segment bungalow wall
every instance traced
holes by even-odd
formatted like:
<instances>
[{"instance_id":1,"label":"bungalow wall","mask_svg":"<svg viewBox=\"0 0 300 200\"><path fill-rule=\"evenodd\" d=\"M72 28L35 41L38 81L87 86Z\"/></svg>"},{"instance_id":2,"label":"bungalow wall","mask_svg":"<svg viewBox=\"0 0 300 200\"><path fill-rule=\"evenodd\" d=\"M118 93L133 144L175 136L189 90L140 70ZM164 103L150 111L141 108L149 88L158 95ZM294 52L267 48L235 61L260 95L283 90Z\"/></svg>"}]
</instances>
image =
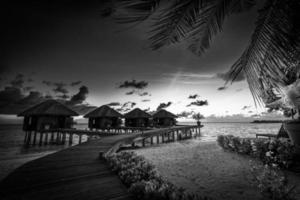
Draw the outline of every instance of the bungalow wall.
<instances>
[{"instance_id":1,"label":"bungalow wall","mask_svg":"<svg viewBox=\"0 0 300 200\"><path fill-rule=\"evenodd\" d=\"M150 120L147 118L129 118L125 119L125 126L128 127L149 127L150 125Z\"/></svg>"},{"instance_id":2,"label":"bungalow wall","mask_svg":"<svg viewBox=\"0 0 300 200\"><path fill-rule=\"evenodd\" d=\"M33 131L44 130L62 128L71 128L73 124L73 118L64 116L25 116L24 119L23 126L23 130L26 131Z\"/></svg>"},{"instance_id":3,"label":"bungalow wall","mask_svg":"<svg viewBox=\"0 0 300 200\"><path fill-rule=\"evenodd\" d=\"M99 117L95 118L89 118L89 128L92 129L101 129L113 127L114 128L119 127L121 124L122 123L120 119L116 117L109 118L107 117Z\"/></svg>"},{"instance_id":4,"label":"bungalow wall","mask_svg":"<svg viewBox=\"0 0 300 200\"><path fill-rule=\"evenodd\" d=\"M155 118L154 120L155 126L172 126L176 125L176 120L173 118Z\"/></svg>"}]
</instances>

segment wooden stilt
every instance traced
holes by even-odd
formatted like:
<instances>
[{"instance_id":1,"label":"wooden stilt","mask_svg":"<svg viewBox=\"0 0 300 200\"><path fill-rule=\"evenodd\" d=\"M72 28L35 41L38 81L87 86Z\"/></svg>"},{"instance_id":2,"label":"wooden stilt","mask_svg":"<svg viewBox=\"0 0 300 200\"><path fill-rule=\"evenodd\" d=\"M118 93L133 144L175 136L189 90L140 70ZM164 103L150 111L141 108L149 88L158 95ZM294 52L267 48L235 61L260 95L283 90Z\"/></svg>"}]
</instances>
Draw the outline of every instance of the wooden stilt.
<instances>
[{"instance_id":1,"label":"wooden stilt","mask_svg":"<svg viewBox=\"0 0 300 200\"><path fill-rule=\"evenodd\" d=\"M36 143L37 132L35 130L34 132L33 145L37 144Z\"/></svg>"},{"instance_id":2,"label":"wooden stilt","mask_svg":"<svg viewBox=\"0 0 300 200\"><path fill-rule=\"evenodd\" d=\"M26 145L30 145L31 141L31 136L32 132L30 130L28 133L27 142L26 140Z\"/></svg>"},{"instance_id":3,"label":"wooden stilt","mask_svg":"<svg viewBox=\"0 0 300 200\"><path fill-rule=\"evenodd\" d=\"M44 145L47 145L48 143L48 132L46 132L45 135Z\"/></svg>"},{"instance_id":4,"label":"wooden stilt","mask_svg":"<svg viewBox=\"0 0 300 200\"><path fill-rule=\"evenodd\" d=\"M153 145L153 137L150 137L150 144Z\"/></svg>"},{"instance_id":5,"label":"wooden stilt","mask_svg":"<svg viewBox=\"0 0 300 200\"><path fill-rule=\"evenodd\" d=\"M159 140L159 135L155 136L158 138L156 138L156 142L158 145L160 141Z\"/></svg>"},{"instance_id":6,"label":"wooden stilt","mask_svg":"<svg viewBox=\"0 0 300 200\"><path fill-rule=\"evenodd\" d=\"M43 141L43 133L41 131L40 134L39 146L41 146Z\"/></svg>"},{"instance_id":7,"label":"wooden stilt","mask_svg":"<svg viewBox=\"0 0 300 200\"><path fill-rule=\"evenodd\" d=\"M82 135L80 133L79 138L79 144L81 144L82 140Z\"/></svg>"},{"instance_id":8,"label":"wooden stilt","mask_svg":"<svg viewBox=\"0 0 300 200\"><path fill-rule=\"evenodd\" d=\"M71 132L69 135L69 144L70 146L73 142L73 134Z\"/></svg>"},{"instance_id":9,"label":"wooden stilt","mask_svg":"<svg viewBox=\"0 0 300 200\"><path fill-rule=\"evenodd\" d=\"M27 140L28 135L28 131L25 131L24 141L25 145Z\"/></svg>"},{"instance_id":10,"label":"wooden stilt","mask_svg":"<svg viewBox=\"0 0 300 200\"><path fill-rule=\"evenodd\" d=\"M142 146L145 147L145 139L143 139L142 142Z\"/></svg>"}]
</instances>

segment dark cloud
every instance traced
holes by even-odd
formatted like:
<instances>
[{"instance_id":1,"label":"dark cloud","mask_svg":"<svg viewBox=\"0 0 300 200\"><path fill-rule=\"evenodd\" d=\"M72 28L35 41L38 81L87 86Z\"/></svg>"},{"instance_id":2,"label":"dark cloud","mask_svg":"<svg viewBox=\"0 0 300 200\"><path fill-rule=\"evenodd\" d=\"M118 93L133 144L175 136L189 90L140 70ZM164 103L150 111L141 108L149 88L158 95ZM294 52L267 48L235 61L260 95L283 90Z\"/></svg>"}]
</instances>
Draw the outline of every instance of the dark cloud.
<instances>
[{"instance_id":1,"label":"dark cloud","mask_svg":"<svg viewBox=\"0 0 300 200\"><path fill-rule=\"evenodd\" d=\"M25 91L25 92L33 90L35 88L32 86L27 86L22 89Z\"/></svg>"},{"instance_id":2,"label":"dark cloud","mask_svg":"<svg viewBox=\"0 0 300 200\"><path fill-rule=\"evenodd\" d=\"M82 102L85 101L89 92L88 89L89 88L85 86L81 86L79 89L79 92L77 94L73 95L69 103L73 105L80 104L84 103Z\"/></svg>"},{"instance_id":3,"label":"dark cloud","mask_svg":"<svg viewBox=\"0 0 300 200\"><path fill-rule=\"evenodd\" d=\"M150 96L152 95L147 92L142 92L144 93L139 93L139 96Z\"/></svg>"},{"instance_id":4,"label":"dark cloud","mask_svg":"<svg viewBox=\"0 0 300 200\"><path fill-rule=\"evenodd\" d=\"M43 80L42 83L48 86L52 86L54 84L50 81Z\"/></svg>"},{"instance_id":5,"label":"dark cloud","mask_svg":"<svg viewBox=\"0 0 300 200\"><path fill-rule=\"evenodd\" d=\"M145 89L148 85L149 84L145 81L139 81L133 80L131 81L125 81L119 85L119 88L126 88L141 89Z\"/></svg>"},{"instance_id":6,"label":"dark cloud","mask_svg":"<svg viewBox=\"0 0 300 200\"><path fill-rule=\"evenodd\" d=\"M120 106L122 104L118 102L112 102L108 104L105 105L112 106Z\"/></svg>"},{"instance_id":7,"label":"dark cloud","mask_svg":"<svg viewBox=\"0 0 300 200\"><path fill-rule=\"evenodd\" d=\"M54 83L52 84L56 87L52 90L56 93L59 93L66 94L70 92L65 88L66 86L66 84L62 82L58 83Z\"/></svg>"},{"instance_id":8,"label":"dark cloud","mask_svg":"<svg viewBox=\"0 0 300 200\"><path fill-rule=\"evenodd\" d=\"M243 90L242 88L238 88L240 89L236 89L236 92L239 92Z\"/></svg>"},{"instance_id":9,"label":"dark cloud","mask_svg":"<svg viewBox=\"0 0 300 200\"><path fill-rule=\"evenodd\" d=\"M143 99L142 102L150 102L152 100L148 99Z\"/></svg>"},{"instance_id":10,"label":"dark cloud","mask_svg":"<svg viewBox=\"0 0 300 200\"><path fill-rule=\"evenodd\" d=\"M135 90L133 90L128 92L124 93L127 95L133 95L135 92Z\"/></svg>"},{"instance_id":11,"label":"dark cloud","mask_svg":"<svg viewBox=\"0 0 300 200\"><path fill-rule=\"evenodd\" d=\"M25 81L24 79L24 75L22 74L17 74L15 78L10 82L12 86L18 88L22 88Z\"/></svg>"},{"instance_id":12,"label":"dark cloud","mask_svg":"<svg viewBox=\"0 0 300 200\"><path fill-rule=\"evenodd\" d=\"M0 91L0 106L4 106L9 104L12 103L16 102L23 98L23 96L21 90L21 89L13 87L5 87L4 90Z\"/></svg>"},{"instance_id":13,"label":"dark cloud","mask_svg":"<svg viewBox=\"0 0 300 200\"><path fill-rule=\"evenodd\" d=\"M217 88L217 90L222 91L222 90L226 90L228 88L226 86L222 86L222 87Z\"/></svg>"},{"instance_id":14,"label":"dark cloud","mask_svg":"<svg viewBox=\"0 0 300 200\"><path fill-rule=\"evenodd\" d=\"M224 73L218 73L217 72L216 77L221 79L225 81L229 81L229 77L230 77L228 72ZM237 82L245 80L245 77L243 73L242 72L235 78L234 82Z\"/></svg>"},{"instance_id":15,"label":"dark cloud","mask_svg":"<svg viewBox=\"0 0 300 200\"><path fill-rule=\"evenodd\" d=\"M242 110L246 110L252 107L250 106L244 106L243 105Z\"/></svg>"},{"instance_id":16,"label":"dark cloud","mask_svg":"<svg viewBox=\"0 0 300 200\"><path fill-rule=\"evenodd\" d=\"M66 94L61 94L63 95L57 95L58 98L66 100L70 98L70 96Z\"/></svg>"},{"instance_id":17,"label":"dark cloud","mask_svg":"<svg viewBox=\"0 0 300 200\"><path fill-rule=\"evenodd\" d=\"M201 96L197 94L193 94L195 95L189 95L188 99L195 99Z\"/></svg>"},{"instance_id":18,"label":"dark cloud","mask_svg":"<svg viewBox=\"0 0 300 200\"><path fill-rule=\"evenodd\" d=\"M196 100L198 101L191 102L191 103L187 105L187 107L192 106L203 106L208 105L208 101L206 100Z\"/></svg>"},{"instance_id":19,"label":"dark cloud","mask_svg":"<svg viewBox=\"0 0 300 200\"><path fill-rule=\"evenodd\" d=\"M149 108L142 110L145 112L149 112L150 111L150 107L147 107Z\"/></svg>"},{"instance_id":20,"label":"dark cloud","mask_svg":"<svg viewBox=\"0 0 300 200\"><path fill-rule=\"evenodd\" d=\"M248 113L252 113L254 112L250 110L249 112L248 110Z\"/></svg>"},{"instance_id":21,"label":"dark cloud","mask_svg":"<svg viewBox=\"0 0 300 200\"><path fill-rule=\"evenodd\" d=\"M184 111L176 115L180 118L187 118L191 117L194 113L194 111Z\"/></svg>"},{"instance_id":22,"label":"dark cloud","mask_svg":"<svg viewBox=\"0 0 300 200\"><path fill-rule=\"evenodd\" d=\"M70 86L74 87L72 86L76 86L82 83L82 81L74 81L76 82L72 82L71 81Z\"/></svg>"},{"instance_id":23,"label":"dark cloud","mask_svg":"<svg viewBox=\"0 0 300 200\"><path fill-rule=\"evenodd\" d=\"M172 102L168 101L170 102L164 103L160 103L156 110L160 110L168 107L171 106Z\"/></svg>"},{"instance_id":24,"label":"dark cloud","mask_svg":"<svg viewBox=\"0 0 300 200\"><path fill-rule=\"evenodd\" d=\"M137 105L135 104L137 103L130 101L126 102L122 105L121 109L122 108L123 109L127 107L130 108L132 108Z\"/></svg>"},{"instance_id":25,"label":"dark cloud","mask_svg":"<svg viewBox=\"0 0 300 200\"><path fill-rule=\"evenodd\" d=\"M32 78L28 78L27 81L28 82L30 83L34 81Z\"/></svg>"}]
</instances>

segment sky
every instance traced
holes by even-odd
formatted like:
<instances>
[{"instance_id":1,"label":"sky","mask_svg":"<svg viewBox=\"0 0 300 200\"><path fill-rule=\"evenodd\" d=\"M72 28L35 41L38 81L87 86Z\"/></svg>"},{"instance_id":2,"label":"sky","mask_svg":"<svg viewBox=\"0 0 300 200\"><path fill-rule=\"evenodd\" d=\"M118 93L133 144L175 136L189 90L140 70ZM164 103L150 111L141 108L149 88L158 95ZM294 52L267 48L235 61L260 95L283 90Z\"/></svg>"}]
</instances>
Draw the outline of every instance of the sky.
<instances>
[{"instance_id":1,"label":"sky","mask_svg":"<svg viewBox=\"0 0 300 200\"><path fill-rule=\"evenodd\" d=\"M54 98L65 102L76 109L82 114L98 106L109 104L123 113L137 107L150 111L154 111L158 108L164 108L176 114L184 112L199 112L208 117L227 117L231 120L238 120L234 116L256 117L265 113L265 109L255 106L245 78L241 76L231 85L224 87L225 79L224 75L235 61L239 58L249 42L254 26L256 15L256 8L244 13L232 16L225 21L222 33L218 34L207 53L200 57L188 51L185 43L170 46L154 51L149 48L148 34L149 26L147 22L135 26L118 24L112 17L103 18L100 13L102 8L101 1L92 1L82 3L78 1L66 0L62 1L31 1L24 3L15 1L1 8L1 23L4 27L1 34L0 87L0 120L7 119L30 106L47 98Z\"/></svg>"}]
</instances>

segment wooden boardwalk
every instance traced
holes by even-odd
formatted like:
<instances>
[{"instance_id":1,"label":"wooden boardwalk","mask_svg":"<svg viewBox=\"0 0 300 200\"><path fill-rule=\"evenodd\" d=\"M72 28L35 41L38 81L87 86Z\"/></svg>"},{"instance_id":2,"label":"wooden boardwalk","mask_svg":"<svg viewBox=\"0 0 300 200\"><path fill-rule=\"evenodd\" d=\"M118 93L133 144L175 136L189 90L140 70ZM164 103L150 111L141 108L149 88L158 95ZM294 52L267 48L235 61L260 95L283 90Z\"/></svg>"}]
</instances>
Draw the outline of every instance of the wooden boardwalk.
<instances>
[{"instance_id":1,"label":"wooden boardwalk","mask_svg":"<svg viewBox=\"0 0 300 200\"><path fill-rule=\"evenodd\" d=\"M101 152L105 154L115 152L123 143L130 143L137 138L154 136L160 134L172 131L187 130L187 127L177 127L171 129L167 128L129 134L110 136L95 140L91 140L85 143L75 146L30 162L18 168L0 183L0 199L33 200L43 199L44 200L54 200L67 199L77 200L85 199L87 200L100 199L121 200L132 199L124 186L116 175L109 168L104 159L99 159L99 153Z\"/></svg>"}]
</instances>

